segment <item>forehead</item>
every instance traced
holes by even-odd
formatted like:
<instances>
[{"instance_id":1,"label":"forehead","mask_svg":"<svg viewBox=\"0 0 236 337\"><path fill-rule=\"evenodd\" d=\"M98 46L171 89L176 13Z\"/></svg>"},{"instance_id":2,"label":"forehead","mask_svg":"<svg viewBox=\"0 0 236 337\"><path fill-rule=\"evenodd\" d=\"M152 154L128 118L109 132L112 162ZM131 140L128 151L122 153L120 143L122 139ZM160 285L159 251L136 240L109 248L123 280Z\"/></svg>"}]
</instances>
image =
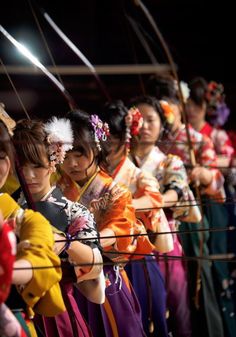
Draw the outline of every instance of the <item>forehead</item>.
<instances>
[{"instance_id":1,"label":"forehead","mask_svg":"<svg viewBox=\"0 0 236 337\"><path fill-rule=\"evenodd\" d=\"M142 104L138 104L137 106L141 113L145 116L149 116L158 115L157 111L150 105L145 103L140 103Z\"/></svg>"}]
</instances>

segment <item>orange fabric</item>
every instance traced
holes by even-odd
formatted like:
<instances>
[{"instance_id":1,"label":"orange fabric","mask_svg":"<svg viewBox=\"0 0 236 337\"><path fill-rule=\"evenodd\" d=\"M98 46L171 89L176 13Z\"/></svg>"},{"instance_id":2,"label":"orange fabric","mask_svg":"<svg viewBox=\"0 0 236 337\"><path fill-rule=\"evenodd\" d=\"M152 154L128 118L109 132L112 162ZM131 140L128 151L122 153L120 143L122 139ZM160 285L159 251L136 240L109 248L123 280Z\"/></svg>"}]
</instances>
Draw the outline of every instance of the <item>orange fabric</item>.
<instances>
[{"instance_id":1,"label":"orange fabric","mask_svg":"<svg viewBox=\"0 0 236 337\"><path fill-rule=\"evenodd\" d=\"M115 318L112 311L111 307L107 299L105 299L105 302L103 304L103 308L104 308L108 318L111 328L112 332L112 336L115 337L119 337L118 329L116 323Z\"/></svg>"},{"instance_id":2,"label":"orange fabric","mask_svg":"<svg viewBox=\"0 0 236 337\"><path fill-rule=\"evenodd\" d=\"M132 205L132 198L131 194L125 186L121 186L115 183L109 175L102 171L98 171L90 182L87 188L83 187L82 188L73 181L66 175L63 173L57 183L66 197L71 200L75 200L76 194L77 196L76 200L80 202L88 208L94 215L99 231L106 228L111 229L116 235L131 235L135 233L135 226L136 222L135 211ZM137 244L136 238L131 236L117 238L114 246L107 247L103 250L106 252L113 251L119 251L129 253L131 253L135 251ZM113 254L111 258L114 260L124 259L128 259L130 255L120 256Z\"/></svg>"},{"instance_id":3,"label":"orange fabric","mask_svg":"<svg viewBox=\"0 0 236 337\"><path fill-rule=\"evenodd\" d=\"M120 273L123 279L123 280L125 283L130 292L131 292L131 286L130 281L125 270L122 268L120 268Z\"/></svg>"}]
</instances>

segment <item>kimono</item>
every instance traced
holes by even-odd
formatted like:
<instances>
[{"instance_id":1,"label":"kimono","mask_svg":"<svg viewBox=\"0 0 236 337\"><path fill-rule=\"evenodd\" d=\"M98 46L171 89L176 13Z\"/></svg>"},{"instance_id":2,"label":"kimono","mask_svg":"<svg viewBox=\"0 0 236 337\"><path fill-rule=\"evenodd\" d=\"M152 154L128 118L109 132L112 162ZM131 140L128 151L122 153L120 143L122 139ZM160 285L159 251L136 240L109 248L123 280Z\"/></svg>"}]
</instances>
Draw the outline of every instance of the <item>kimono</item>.
<instances>
[{"instance_id":1,"label":"kimono","mask_svg":"<svg viewBox=\"0 0 236 337\"><path fill-rule=\"evenodd\" d=\"M217 155L222 155L227 157L231 159L234 153L234 149L232 145L231 141L225 130L219 129L213 127L208 123L206 122L199 132L203 135L205 135L211 139L214 145L215 150Z\"/></svg>"},{"instance_id":2,"label":"kimono","mask_svg":"<svg viewBox=\"0 0 236 337\"><path fill-rule=\"evenodd\" d=\"M33 277L30 282L23 286L17 286L17 293L13 285L9 298L5 304L12 303L8 306L15 311L17 316L22 320L22 309L23 309L27 325L32 337L37 335L31 320L35 313L48 316L53 316L64 311L65 307L60 288L59 283L62 273L60 268L55 268L52 266L60 266L60 260L53 251L54 242L51 227L46 219L37 212L30 210L24 210L7 194L0 194L0 209L3 215L4 219L14 221L15 225L14 230L19 241L16 259L24 259L30 262L33 267L37 267L41 266L50 267L47 269L34 269Z\"/></svg>"},{"instance_id":3,"label":"kimono","mask_svg":"<svg viewBox=\"0 0 236 337\"><path fill-rule=\"evenodd\" d=\"M12 336L21 337L27 337L26 333L23 329L19 323L16 318L10 310L4 303L9 294L11 283L13 267L15 259L16 251L16 240L14 232L13 234L13 229L9 223L6 221L2 224L2 228L0 230L0 335L8 337Z\"/></svg>"},{"instance_id":4,"label":"kimono","mask_svg":"<svg viewBox=\"0 0 236 337\"><path fill-rule=\"evenodd\" d=\"M229 264L220 262L213 262L213 268L218 298L221 308L224 308L223 313L223 317L227 336L236 336L236 323L234 318L236 301L232 297L236 290L235 281L230 275L230 268L232 269L232 263ZM217 156L221 158L226 158L229 166L231 161L234 153L234 150L231 142L226 132L223 130L213 128L210 124L206 123L199 132L203 135L207 136L212 140ZM211 223L216 227L218 222L219 227L230 226L234 224L236 219L235 212L235 205L229 204L223 205L218 203L217 205L213 204L205 210L210 223ZM220 232L218 233L212 233L210 241L210 252L213 254L227 254L228 252L232 252L231 247L234 247L235 243L235 233ZM230 182L228 178L231 172L229 167L227 171L222 168L222 172L225 177L225 184L224 184L226 195L230 199L234 198L234 193L231 192ZM231 270L232 275L234 275L233 269ZM221 166L221 162L219 162L218 166Z\"/></svg>"},{"instance_id":5,"label":"kimono","mask_svg":"<svg viewBox=\"0 0 236 337\"><path fill-rule=\"evenodd\" d=\"M193 330L193 336L204 333L210 337L219 337L224 335L223 322L221 312L217 298L217 293L213 278L213 271L211 266L208 261L201 261L201 263L192 261L187 263L190 277L189 282L192 310L191 309ZM224 185L224 178L220 171L214 167L216 164L216 155L212 141L207 136L203 135L196 131L189 125L188 127L191 141L193 146L196 162L210 169L213 176L211 184L207 186L200 186L201 200L208 205L204 210L204 215L201 222L201 227L206 229L212 227L227 227L227 215L224 211L224 217L222 220L222 213L217 205L213 212L214 199L220 202L224 200L225 196ZM181 240L183 245L184 251L187 256L200 256L198 255L208 256L212 246L217 245L215 233L205 232L203 233L194 233L181 235ZM187 167L192 169L185 125L182 125L175 135L168 134L167 142L163 142L161 149L164 153L171 153L179 156ZM190 222L181 221L180 230L191 230L195 225ZM199 319L203 320L201 326L199 326ZM212 214L216 215L213 222L212 219ZM208 216L211 211L211 217ZM223 242L225 239L223 234Z\"/></svg>"},{"instance_id":6,"label":"kimono","mask_svg":"<svg viewBox=\"0 0 236 337\"><path fill-rule=\"evenodd\" d=\"M106 299L104 304L98 305L86 301L83 306L83 314L87 317L94 336L118 337L145 336L143 329L140 308L137 298L124 270L123 266L129 259L133 258L132 253L135 252L139 245L139 240L133 234L142 232L141 227L137 222L130 193L126 187L117 185L110 176L103 171L98 169L97 171L82 188L63 173L58 181L58 184L62 190L63 194L69 199L78 201L87 207L93 212L99 231L105 228L111 229L117 237L115 244L103 249L103 257L106 264L104 267L104 272L106 280ZM148 241L144 242L144 253L152 251L153 247ZM82 298L80 294L78 294L78 303L81 309ZM113 266L112 261L121 263ZM119 237L122 235L128 235L124 237Z\"/></svg>"},{"instance_id":7,"label":"kimono","mask_svg":"<svg viewBox=\"0 0 236 337\"><path fill-rule=\"evenodd\" d=\"M60 233L68 233L71 237L88 245L93 249L94 260L94 264L88 273L81 273L78 266L73 266L73 261L70 260L65 252L60 253L62 264L62 277L60 285L67 311L53 317L37 317L36 322L44 332L45 336L71 337L76 336L91 336L90 330L83 318L78 308L75 298L75 284L87 280L97 278L102 269L101 265L95 265L102 262L101 254L98 248L98 235L93 215L82 205L66 199L58 188L53 187L39 202L36 202L36 207L51 223L53 227L53 232ZM18 202L23 206L25 205L25 200L22 194Z\"/></svg>"},{"instance_id":8,"label":"kimono","mask_svg":"<svg viewBox=\"0 0 236 337\"><path fill-rule=\"evenodd\" d=\"M223 176L219 170L215 168L216 164L216 155L212 141L207 137L196 131L189 125L188 127L189 129L190 139L192 143L195 156L196 160L196 163L205 166L211 170L213 176L211 184L206 187L201 187L201 193L218 200L219 199L222 203L225 197L224 184L224 180ZM184 165L191 168L190 156L185 125L182 125L175 136L171 136L169 132L168 139L161 144L160 149L166 154L170 153L178 156L183 160Z\"/></svg>"},{"instance_id":9,"label":"kimono","mask_svg":"<svg viewBox=\"0 0 236 337\"><path fill-rule=\"evenodd\" d=\"M128 263L125 268L140 302L144 329L147 336L168 336L168 331L166 319L166 293L164 281L158 264L153 261L154 257L146 256L142 263ZM128 157L124 157L113 173L112 176L116 182L127 186L132 193L133 201L142 198L142 204L139 206L143 209L151 208L151 210L141 211L136 208L136 216L142 220L146 228L155 233L161 232L168 232L170 229L162 208L162 197L159 191L159 185L156 179L147 172L143 172L133 164ZM163 235L157 236L155 243L155 248L157 251L166 252L173 249L173 244L172 235Z\"/></svg>"},{"instance_id":10,"label":"kimono","mask_svg":"<svg viewBox=\"0 0 236 337\"><path fill-rule=\"evenodd\" d=\"M180 219L188 219L194 222L198 222L201 218L200 212L188 184L187 174L182 161L179 157L171 155L166 155L160 151L158 147L154 147L143 160L135 156L135 161L141 169L147 171L155 177L156 177L160 185L160 190L163 194L167 190L171 189L176 190L179 198L175 208L165 210L170 227L173 232L177 230ZM188 293L188 286L186 270L186 264L181 260L168 260L168 254L174 256L183 256L183 251L179 236L173 233L174 249L167 253L167 259L158 261L164 277L167 289L167 304L169 311L169 328L174 336L191 336L191 332L190 311ZM196 205L191 207L191 203Z\"/></svg>"}]
</instances>

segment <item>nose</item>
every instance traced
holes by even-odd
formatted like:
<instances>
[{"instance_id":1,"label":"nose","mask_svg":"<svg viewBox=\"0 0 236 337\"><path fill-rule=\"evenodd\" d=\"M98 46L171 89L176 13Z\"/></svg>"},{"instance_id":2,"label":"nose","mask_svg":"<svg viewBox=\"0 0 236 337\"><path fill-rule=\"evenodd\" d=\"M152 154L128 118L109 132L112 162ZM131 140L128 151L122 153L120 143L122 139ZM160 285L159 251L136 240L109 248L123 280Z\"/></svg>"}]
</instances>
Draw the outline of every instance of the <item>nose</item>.
<instances>
[{"instance_id":1,"label":"nose","mask_svg":"<svg viewBox=\"0 0 236 337\"><path fill-rule=\"evenodd\" d=\"M147 120L143 119L143 122L141 130L142 129L146 129L148 127L148 123Z\"/></svg>"},{"instance_id":2,"label":"nose","mask_svg":"<svg viewBox=\"0 0 236 337\"><path fill-rule=\"evenodd\" d=\"M78 162L75 158L71 157L68 158L66 163L69 168L79 167L78 166Z\"/></svg>"},{"instance_id":3,"label":"nose","mask_svg":"<svg viewBox=\"0 0 236 337\"><path fill-rule=\"evenodd\" d=\"M23 173L26 179L32 179L36 177L35 173L33 169L29 167L23 167Z\"/></svg>"}]
</instances>

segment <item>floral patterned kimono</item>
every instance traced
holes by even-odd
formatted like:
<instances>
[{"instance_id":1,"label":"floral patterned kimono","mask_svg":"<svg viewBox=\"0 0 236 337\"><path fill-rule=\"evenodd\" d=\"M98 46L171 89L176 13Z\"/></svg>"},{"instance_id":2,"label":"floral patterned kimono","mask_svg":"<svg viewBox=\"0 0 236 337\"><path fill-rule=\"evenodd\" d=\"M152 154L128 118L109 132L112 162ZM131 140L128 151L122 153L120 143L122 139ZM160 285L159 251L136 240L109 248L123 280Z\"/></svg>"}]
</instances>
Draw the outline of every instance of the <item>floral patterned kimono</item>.
<instances>
[{"instance_id":1,"label":"floral patterned kimono","mask_svg":"<svg viewBox=\"0 0 236 337\"><path fill-rule=\"evenodd\" d=\"M230 269L233 276L236 268L231 264L227 265L227 263L222 264L221 262L214 262L215 271L218 282L219 301L222 307L227 309L224 312L224 318L227 335L232 337L236 335L236 320L231 318L235 316L235 310L236 302L234 298L234 304L231 299L232 293L234 297L236 289L235 283L236 281L236 277L230 279ZM218 158L226 158L229 167L233 157L234 151L231 142L225 130L213 128L209 123L206 123L199 132L203 135L207 136L212 140ZM212 236L210 251L214 254L225 254L228 252L232 253L236 251L235 246L235 241L236 237L235 232L215 233ZM228 219L228 226L234 225L236 220L235 211L235 206L230 203L225 205L217 205L217 211L218 209L217 217L215 217L216 207L212 206L211 212L208 211L209 222L213 222L215 224L217 219L220 219L219 225L223 227L224 225L227 226L226 219ZM225 177L225 183L224 185L227 198L232 199L235 197L235 189L231 184L231 178L229 178L235 174L235 170L233 167L230 171L228 166L228 170L224 171L224 169L221 170ZM218 166L222 166L221 161L219 161ZM230 284L234 284L231 290L230 288ZM222 214L218 213L220 209ZM227 210L228 214L225 214Z\"/></svg>"},{"instance_id":2,"label":"floral patterned kimono","mask_svg":"<svg viewBox=\"0 0 236 337\"><path fill-rule=\"evenodd\" d=\"M213 271L208 261L202 261L200 265L194 262L188 262L188 268L190 277L189 281L191 298L193 299L192 306L193 335L196 336L203 332L210 337L219 337L224 335L221 313L217 299L219 292L216 288L213 279ZM213 176L212 182L206 187L201 186L200 191L203 201L207 206L204 210L204 216L200 225L205 228L227 227L227 212L222 212L222 208L211 200L215 199L221 203L225 198L224 183L224 178L220 171L214 167L216 164L216 155L212 141L207 137L196 131L189 125L190 138L193 146L196 162L211 169ZM204 232L204 234L198 233L185 234L181 236L185 254L189 256L209 255L209 252L215 252L214 247L225 247L225 238L222 232L218 233L210 233ZM185 125L182 125L180 129L173 135L169 134L166 144L165 141L161 147L164 153L172 153L178 155L183 161L186 166L191 168L190 156ZM192 229L193 225L189 222L182 222L180 229L185 230ZM203 321L199 327L199 319ZM222 244L218 245L220 239ZM200 276L197 274L200 270ZM221 267L224 264L220 263Z\"/></svg>"},{"instance_id":3,"label":"floral patterned kimono","mask_svg":"<svg viewBox=\"0 0 236 337\"><path fill-rule=\"evenodd\" d=\"M160 191L164 192L169 189L176 190L179 198L175 208L165 210L171 230L174 231L177 229L178 223L175 219L187 219L193 222L198 222L201 218L200 212L197 206L189 206L191 203L196 204L195 200L187 182L187 175L183 163L179 157L171 155L166 156L158 147L153 147L149 154L142 160L138 157L134 157L135 161L139 167L156 177L160 185ZM170 312L169 327L172 332L173 336L191 336L190 314L188 296L188 288L186 270L186 266L182 260L169 260L164 261L160 259L159 263L162 271L165 278L167 290L167 305ZM182 256L183 252L179 237L177 234L173 234L174 249L168 254L174 256Z\"/></svg>"},{"instance_id":4,"label":"floral patterned kimono","mask_svg":"<svg viewBox=\"0 0 236 337\"><path fill-rule=\"evenodd\" d=\"M212 141L214 145L215 150L218 156L219 155L223 155L230 158L231 159L234 153L234 149L232 145L231 141L225 130L212 127L207 121L199 132L204 135L208 136Z\"/></svg>"},{"instance_id":5,"label":"floral patterned kimono","mask_svg":"<svg viewBox=\"0 0 236 337\"><path fill-rule=\"evenodd\" d=\"M12 275L16 252L16 238L12 226L15 223L8 223L11 221L4 221L0 230L0 335L2 336L9 337L13 336L18 337L26 337L27 335L23 328L18 321L11 311L5 304L4 302L7 298L11 287Z\"/></svg>"},{"instance_id":6,"label":"floral patterned kimono","mask_svg":"<svg viewBox=\"0 0 236 337\"><path fill-rule=\"evenodd\" d=\"M102 262L101 255L97 247L98 243L98 235L93 216L84 206L66 199L58 188L53 187L40 201L35 203L36 209L40 212L50 221L53 226L53 231L57 233L68 233L71 237L88 245L93 249L94 260L94 264L88 273L81 273L79 266L73 267L73 263L65 252L61 252L59 256L61 257L63 270L62 279L60 283L62 293L67 311L53 317L37 317L37 323L44 332L45 336L71 337L76 336L91 336L90 330L83 318L78 308L75 298L75 288L74 284L95 278L97 278L102 269L101 265L98 264ZM21 195L19 202L22 206L26 205L25 198Z\"/></svg>"},{"instance_id":7,"label":"floral patterned kimono","mask_svg":"<svg viewBox=\"0 0 236 337\"><path fill-rule=\"evenodd\" d=\"M142 248L142 253L150 253L153 247L147 239L143 236L140 242L137 237L131 235L143 232L142 226L137 222L132 204L131 194L126 187L122 187L116 184L111 177L99 169L82 188L63 173L58 183L64 194L69 200L77 200L93 212L99 231L105 228L111 229L117 237L114 245L104 248L104 260L108 265L104 265L104 272L106 279L106 299L104 304L98 305L86 301L83 312L87 318L94 336L118 337L141 337L145 336L143 329L140 308L137 298L130 284L122 265L132 257L132 253ZM112 266L110 261L123 262L121 266ZM81 309L81 295L79 295L78 303ZM124 237L118 237L122 235L128 235Z\"/></svg>"},{"instance_id":8,"label":"floral patterned kimono","mask_svg":"<svg viewBox=\"0 0 236 337\"><path fill-rule=\"evenodd\" d=\"M48 266L48 269L35 269L32 280L26 285L17 287L18 292L15 291L15 287L12 287L10 295L6 303L16 312L16 316L23 324L27 323L31 336L36 336L36 332L32 323L31 319L35 313L48 316L53 316L64 311L65 308L59 284L62 274L60 268L50 268L51 266L60 265L60 259L54 254L53 249L54 242L51 227L46 219L38 213L31 210L22 210L18 204L7 194L0 194L0 209L3 215L4 219L14 221L16 234L19 240L18 249L16 259L24 259L29 261L33 267ZM25 322L22 318L22 311L23 309Z\"/></svg>"},{"instance_id":9,"label":"floral patterned kimono","mask_svg":"<svg viewBox=\"0 0 236 337\"><path fill-rule=\"evenodd\" d=\"M154 257L146 256L142 263L135 264L130 262L126 267L126 270L141 304L143 324L147 336L168 336L168 332L166 320L166 292L163 278L160 271L158 264L154 262ZM159 191L159 185L156 179L150 174L142 171L134 165L128 157L124 157L113 173L112 176L116 182L127 186L132 194L134 207L135 201L141 199L141 204L139 203L139 207L143 209L152 208L148 211L139 211L136 207L136 216L142 220L147 229L154 233L170 231L169 225L162 209L162 197ZM158 235L154 243L156 250L164 253L173 249L173 242L172 235Z\"/></svg>"}]
</instances>

